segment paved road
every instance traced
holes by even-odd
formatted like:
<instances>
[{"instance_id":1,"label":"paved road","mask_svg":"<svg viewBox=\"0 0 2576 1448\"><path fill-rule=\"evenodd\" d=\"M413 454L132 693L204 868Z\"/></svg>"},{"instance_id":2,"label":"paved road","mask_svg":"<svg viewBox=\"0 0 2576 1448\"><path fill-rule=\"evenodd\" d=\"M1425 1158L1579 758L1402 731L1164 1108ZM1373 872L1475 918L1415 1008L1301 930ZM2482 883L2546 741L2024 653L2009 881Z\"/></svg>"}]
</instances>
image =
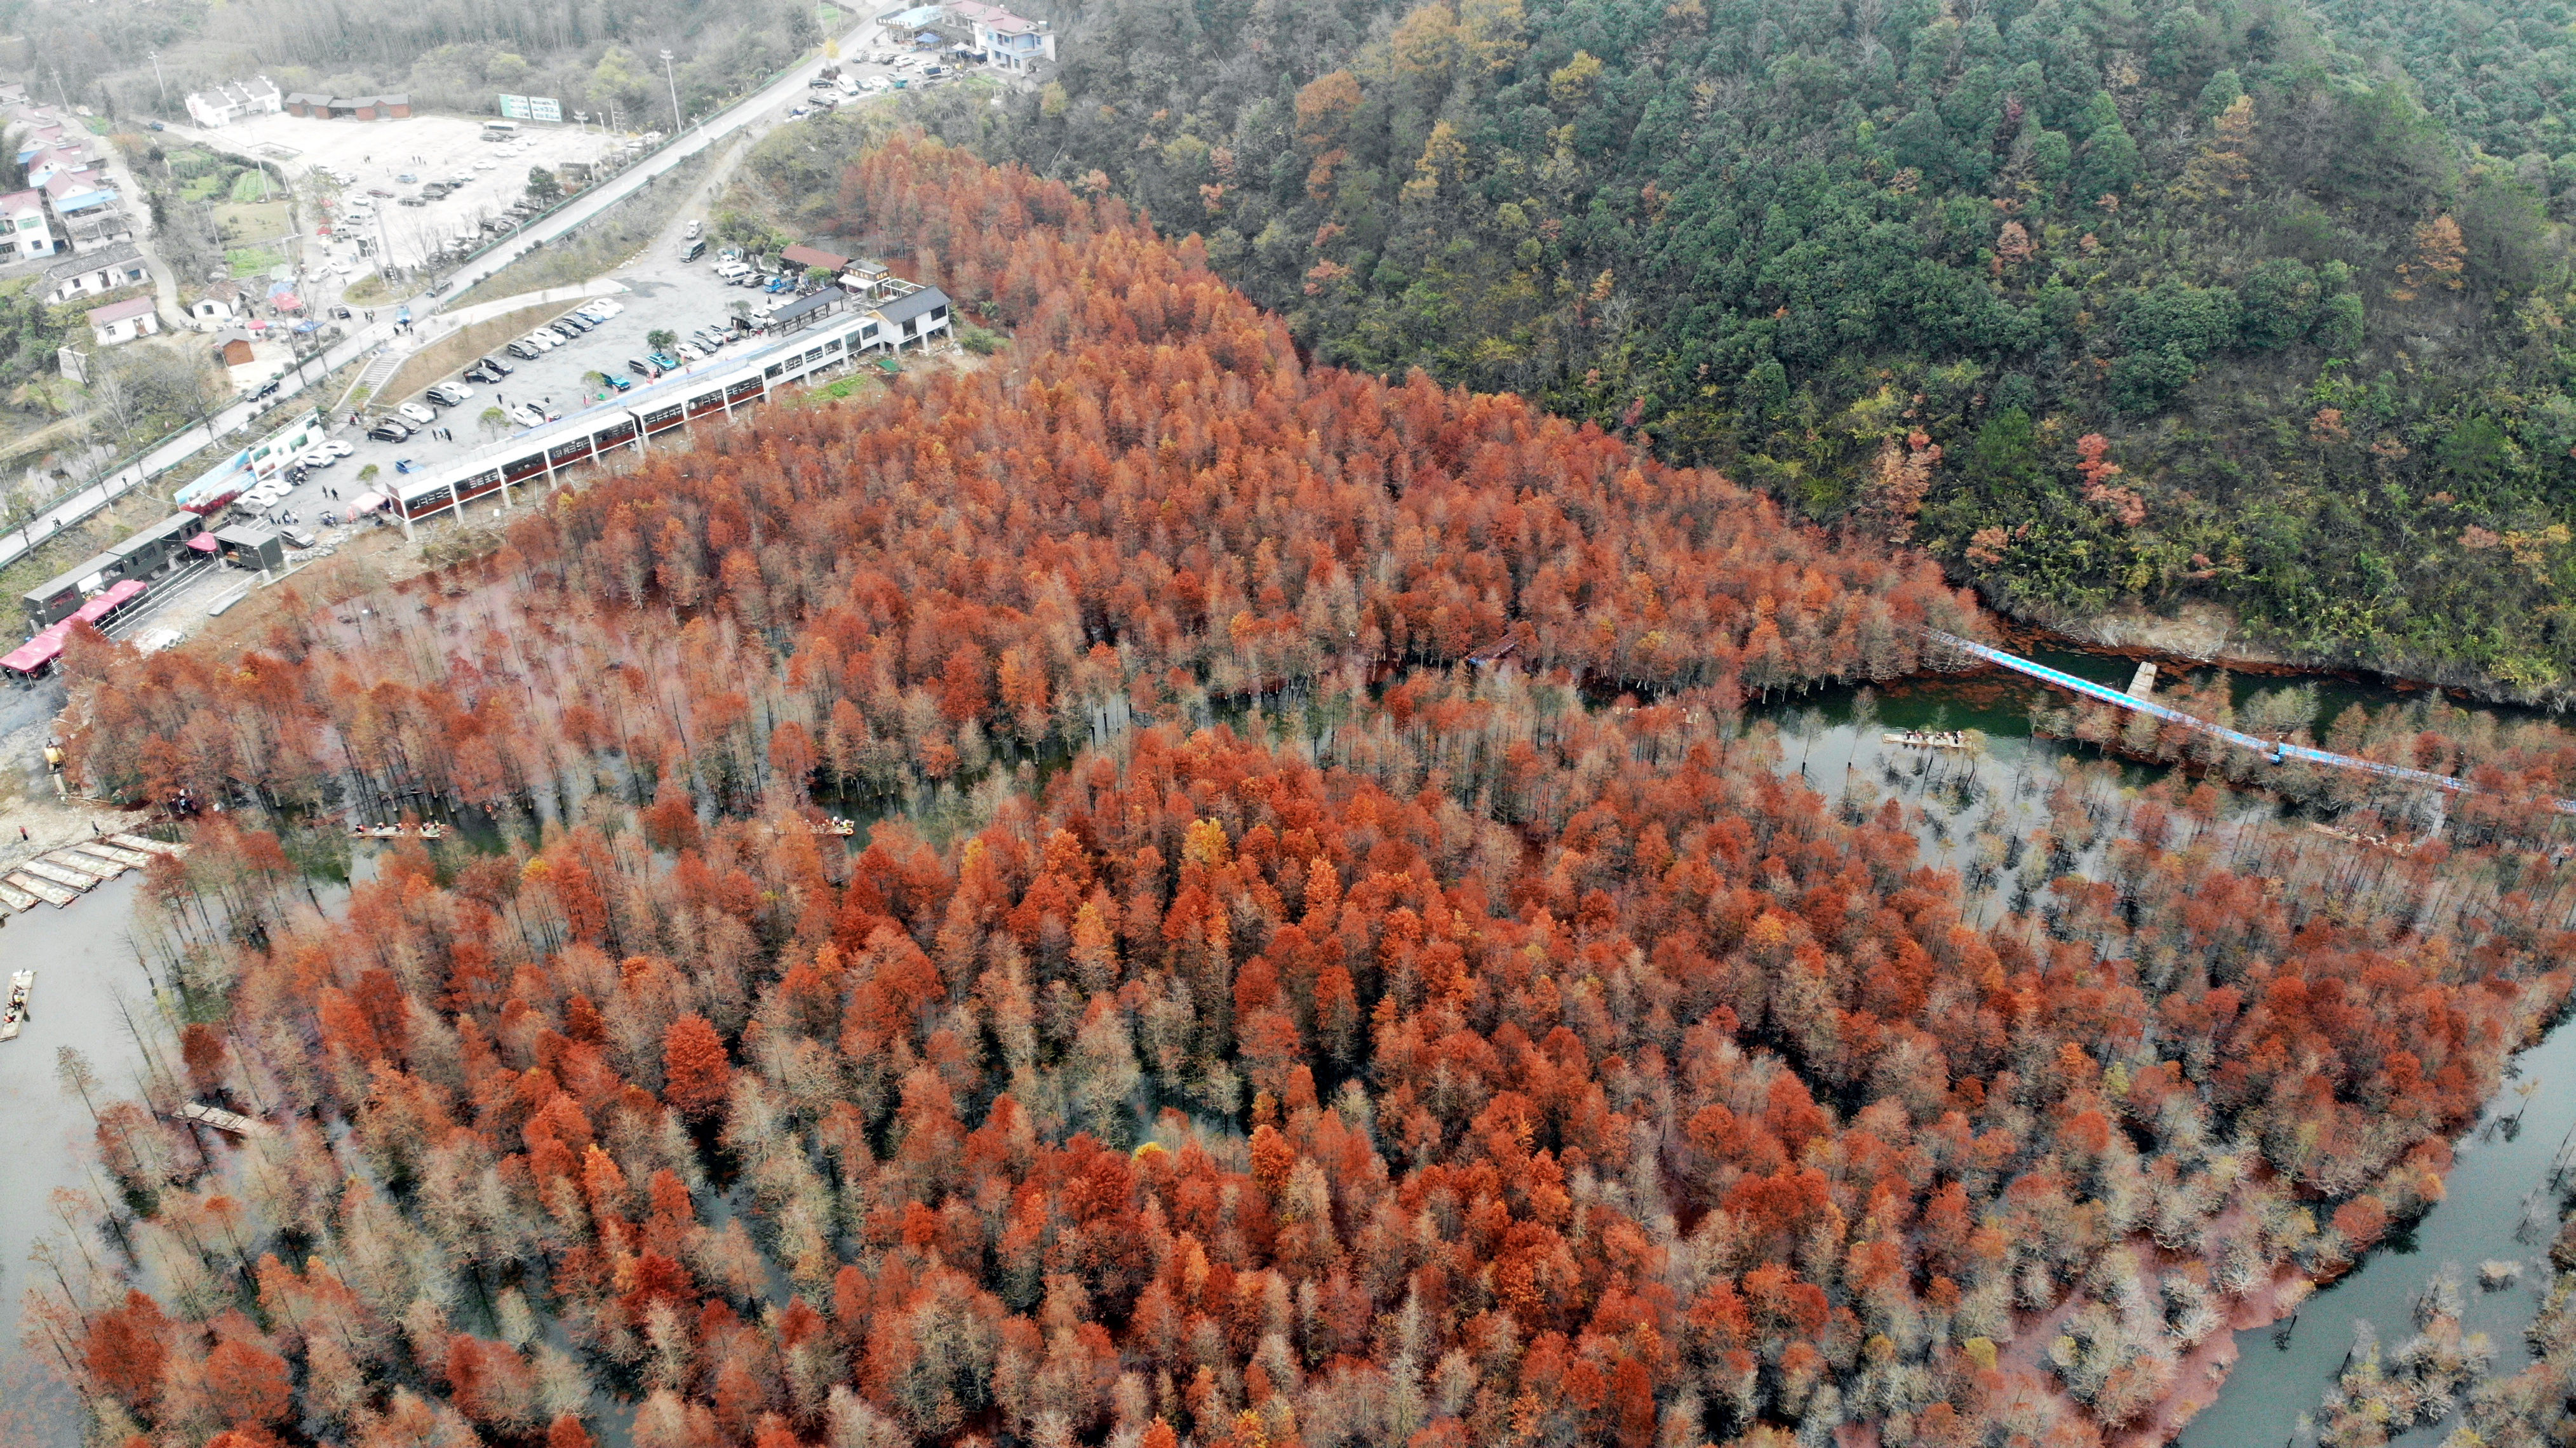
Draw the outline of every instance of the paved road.
<instances>
[{"instance_id":1,"label":"paved road","mask_svg":"<svg viewBox=\"0 0 2576 1448\"><path fill-rule=\"evenodd\" d=\"M568 234L713 143L769 120L774 112L803 96L825 60L819 49L760 91L692 127L688 133L534 225L515 233L450 277L437 291L415 295L407 303L414 316L427 316L444 296L458 295L540 245ZM406 303L386 301L375 308L382 321L362 329L287 374L276 398L266 404L236 403L135 462L55 504L45 514L0 538L0 567L6 567L60 528L77 522L223 436L248 427L264 410L289 402L335 370L363 356L391 338L394 314ZM845 54L857 49L862 32L873 28L873 21L851 29L840 42ZM304 407L325 406L334 399L317 396L301 400ZM171 479L157 490L165 494L182 479ZM279 412L280 423L295 413Z\"/></svg>"}]
</instances>

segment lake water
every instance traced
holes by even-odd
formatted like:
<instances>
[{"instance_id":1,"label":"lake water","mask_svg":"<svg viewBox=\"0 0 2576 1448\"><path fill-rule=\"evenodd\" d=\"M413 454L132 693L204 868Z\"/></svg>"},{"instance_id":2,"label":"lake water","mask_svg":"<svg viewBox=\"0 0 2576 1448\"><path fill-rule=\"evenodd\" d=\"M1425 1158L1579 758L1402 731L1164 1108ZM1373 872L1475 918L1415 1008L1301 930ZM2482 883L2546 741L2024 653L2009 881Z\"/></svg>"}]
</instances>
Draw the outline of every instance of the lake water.
<instances>
[{"instance_id":1,"label":"lake water","mask_svg":"<svg viewBox=\"0 0 2576 1448\"><path fill-rule=\"evenodd\" d=\"M0 1119L9 1122L8 1144L0 1168L0 1318L8 1327L0 1367L0 1442L37 1448L79 1448L77 1403L54 1375L31 1372L38 1365L19 1349L21 1295L47 1271L28 1257L37 1241L64 1236L49 1203L55 1190L92 1191L93 1122L81 1099L57 1085L56 1048L69 1044L87 1056L99 1076L99 1102L140 1096L144 1060L125 1024L126 1009L143 1021L153 1012L152 989L126 935L141 876L130 872L96 887L66 909L41 908L0 925L0 975L32 967L37 971L29 1020L16 1040L0 1043ZM111 1250L94 1240L92 1252Z\"/></svg>"}]
</instances>

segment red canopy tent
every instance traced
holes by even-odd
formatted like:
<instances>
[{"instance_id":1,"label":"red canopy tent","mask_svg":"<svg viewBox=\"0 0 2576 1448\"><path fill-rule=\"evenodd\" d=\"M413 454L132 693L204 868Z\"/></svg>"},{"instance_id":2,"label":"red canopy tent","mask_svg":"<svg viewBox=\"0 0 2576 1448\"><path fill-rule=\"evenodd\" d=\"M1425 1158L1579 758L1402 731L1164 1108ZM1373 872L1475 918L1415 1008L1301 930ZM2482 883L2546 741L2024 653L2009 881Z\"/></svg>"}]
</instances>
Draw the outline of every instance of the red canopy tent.
<instances>
[{"instance_id":1,"label":"red canopy tent","mask_svg":"<svg viewBox=\"0 0 2576 1448\"><path fill-rule=\"evenodd\" d=\"M134 600L142 596L147 590L147 584L137 580L123 580L90 599L72 615L73 619L99 626Z\"/></svg>"},{"instance_id":2,"label":"red canopy tent","mask_svg":"<svg viewBox=\"0 0 2576 1448\"><path fill-rule=\"evenodd\" d=\"M18 674L31 676L40 672L59 657L73 621L67 619L52 626L10 653L0 656L0 668Z\"/></svg>"}]
</instances>

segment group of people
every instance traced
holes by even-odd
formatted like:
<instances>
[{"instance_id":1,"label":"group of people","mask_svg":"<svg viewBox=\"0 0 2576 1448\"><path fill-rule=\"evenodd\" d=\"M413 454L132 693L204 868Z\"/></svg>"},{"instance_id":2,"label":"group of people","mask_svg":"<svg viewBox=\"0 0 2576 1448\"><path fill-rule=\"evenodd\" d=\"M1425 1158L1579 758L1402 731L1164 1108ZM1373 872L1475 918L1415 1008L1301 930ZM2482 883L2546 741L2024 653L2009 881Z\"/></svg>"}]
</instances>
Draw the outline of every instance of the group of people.
<instances>
[{"instance_id":1,"label":"group of people","mask_svg":"<svg viewBox=\"0 0 2576 1448\"><path fill-rule=\"evenodd\" d=\"M1964 731L1922 731L1909 729L1904 731L1903 743L1916 745L1965 747L1967 743Z\"/></svg>"},{"instance_id":2,"label":"group of people","mask_svg":"<svg viewBox=\"0 0 2576 1448\"><path fill-rule=\"evenodd\" d=\"M31 1019L30 999L32 979L32 971L20 971L14 977L5 1010L0 1012L0 1026L8 1026L13 1036L17 1025Z\"/></svg>"}]
</instances>

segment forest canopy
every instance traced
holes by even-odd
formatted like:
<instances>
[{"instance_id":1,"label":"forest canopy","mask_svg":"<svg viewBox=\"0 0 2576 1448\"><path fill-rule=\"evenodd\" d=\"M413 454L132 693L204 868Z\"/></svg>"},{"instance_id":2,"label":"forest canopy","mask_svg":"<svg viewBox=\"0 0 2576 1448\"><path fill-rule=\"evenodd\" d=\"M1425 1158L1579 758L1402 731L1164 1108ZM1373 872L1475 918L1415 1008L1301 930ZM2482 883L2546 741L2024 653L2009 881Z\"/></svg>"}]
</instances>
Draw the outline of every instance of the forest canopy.
<instances>
[{"instance_id":1,"label":"forest canopy","mask_svg":"<svg viewBox=\"0 0 2576 1448\"><path fill-rule=\"evenodd\" d=\"M1671 460L1721 464L1810 517L1910 538L2009 611L2079 629L2114 609L2225 604L2264 647L2520 694L2562 698L2576 668L2564 607L2576 582L2576 441L2563 229L2576 182L2563 79L2575 61L2564 6L2159 0L2109 6L2026 0L1990 6L1491 0L1197 7L1114 0L1085 8L1043 93L1013 98L1006 125L952 110L949 132L1074 184L1130 197L1170 235L1203 234L1213 263L1327 361L1527 394L1562 413L1633 431Z\"/></svg>"},{"instance_id":2,"label":"forest canopy","mask_svg":"<svg viewBox=\"0 0 2576 1448\"><path fill-rule=\"evenodd\" d=\"M2339 1268L2438 1195L2448 1147L2517 1044L2565 1003L2569 937L2549 794L2576 793L2576 751L2558 731L2376 727L2356 746L2450 756L2479 782L2427 849L2366 855L2178 778L2140 792L2084 771L2039 784L2020 849L1966 872L1926 857L1922 812L1859 787L1816 793L1744 709L1763 692L1913 669L1915 625L1980 626L1925 560L1786 520L1763 498L1512 398L1308 365L1280 326L1124 205L902 136L840 178L845 232L899 255L1016 337L1002 364L908 379L883 401L769 411L520 516L501 548L355 610L303 606L238 658L73 640L72 770L97 791L231 802L145 882L184 1028L147 1101L97 1107L113 1249L39 1291L30 1345L82 1386L106 1442L157 1448L298 1443L797 1448L1022 1442L1152 1448L1497 1443L1773 1448L1866 1423L1889 1445L2090 1444L2155 1417L2237 1302ZM497 846L389 844L339 912L312 909L263 804L387 814L407 800L493 820ZM210 1172L158 1115L185 1094L275 1122ZM826 801L882 810L860 849L818 831Z\"/></svg>"}]
</instances>

